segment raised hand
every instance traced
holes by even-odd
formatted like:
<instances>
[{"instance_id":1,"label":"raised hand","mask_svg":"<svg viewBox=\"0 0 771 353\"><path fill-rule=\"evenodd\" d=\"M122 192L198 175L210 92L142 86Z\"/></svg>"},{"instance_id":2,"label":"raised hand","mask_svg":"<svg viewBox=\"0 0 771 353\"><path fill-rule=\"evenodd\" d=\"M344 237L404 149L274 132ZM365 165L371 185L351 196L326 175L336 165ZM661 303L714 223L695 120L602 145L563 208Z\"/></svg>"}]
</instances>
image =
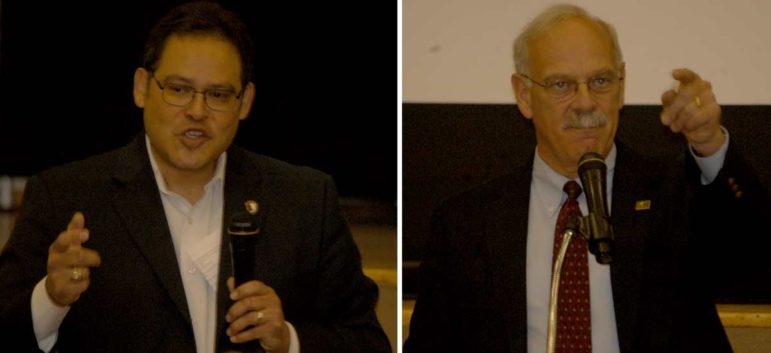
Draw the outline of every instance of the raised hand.
<instances>
[{"instance_id":1,"label":"raised hand","mask_svg":"<svg viewBox=\"0 0 771 353\"><path fill-rule=\"evenodd\" d=\"M711 83L702 79L699 75L688 69L675 69L672 74L673 78L679 82L679 88L666 91L662 95L663 110L660 117L663 124L667 126L674 132L683 133L689 143L697 154L708 156L716 152L725 143L725 136L720 128L721 114L721 109L716 100L713 92Z\"/></svg>"},{"instance_id":2,"label":"raised hand","mask_svg":"<svg viewBox=\"0 0 771 353\"><path fill-rule=\"evenodd\" d=\"M82 247L82 244L89 239L89 231L85 227L85 221L82 213L76 212L67 226L67 230L61 233L49 248L49 254L47 264L47 277L45 285L49 298L58 305L67 306L77 301L82 293L86 291L90 283L90 267L99 267L101 260L99 255L96 251Z\"/></svg>"}]
</instances>

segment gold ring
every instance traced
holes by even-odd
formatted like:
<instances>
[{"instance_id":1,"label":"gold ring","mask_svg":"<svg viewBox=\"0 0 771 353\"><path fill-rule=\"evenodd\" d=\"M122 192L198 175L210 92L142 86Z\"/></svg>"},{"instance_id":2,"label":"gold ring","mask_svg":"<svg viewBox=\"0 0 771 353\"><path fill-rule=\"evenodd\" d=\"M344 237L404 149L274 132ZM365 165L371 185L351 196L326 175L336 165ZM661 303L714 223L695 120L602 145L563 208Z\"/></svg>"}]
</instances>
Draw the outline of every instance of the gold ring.
<instances>
[{"instance_id":1,"label":"gold ring","mask_svg":"<svg viewBox=\"0 0 771 353\"><path fill-rule=\"evenodd\" d=\"M83 279L83 275L84 268L82 267L73 267L71 271L71 279L72 281L77 282Z\"/></svg>"},{"instance_id":2,"label":"gold ring","mask_svg":"<svg viewBox=\"0 0 771 353\"><path fill-rule=\"evenodd\" d=\"M701 108L702 107L702 103L700 98L697 96L695 96L693 100L694 103L697 108Z\"/></svg>"},{"instance_id":3,"label":"gold ring","mask_svg":"<svg viewBox=\"0 0 771 353\"><path fill-rule=\"evenodd\" d=\"M255 325L259 325L261 320L263 319L264 315L262 311L258 311Z\"/></svg>"}]
</instances>

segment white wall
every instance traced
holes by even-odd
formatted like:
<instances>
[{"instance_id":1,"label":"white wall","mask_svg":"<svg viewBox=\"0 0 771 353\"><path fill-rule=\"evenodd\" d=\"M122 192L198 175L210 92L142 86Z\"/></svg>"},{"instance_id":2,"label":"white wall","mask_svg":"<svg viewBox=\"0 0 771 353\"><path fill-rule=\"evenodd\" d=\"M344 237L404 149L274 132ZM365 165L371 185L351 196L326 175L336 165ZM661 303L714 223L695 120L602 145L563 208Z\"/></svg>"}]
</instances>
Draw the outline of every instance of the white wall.
<instances>
[{"instance_id":1,"label":"white wall","mask_svg":"<svg viewBox=\"0 0 771 353\"><path fill-rule=\"evenodd\" d=\"M672 86L671 70L678 67L690 67L712 82L719 102L723 104L771 104L771 1L755 0L639 0L633 1L588 0L572 2L585 8L591 13L604 19L616 27L626 64L626 104L660 104L660 93ZM509 103L514 102L509 83L513 65L511 44L523 26L548 5L559 1L520 0L402 0L402 98L406 102Z\"/></svg>"}]
</instances>

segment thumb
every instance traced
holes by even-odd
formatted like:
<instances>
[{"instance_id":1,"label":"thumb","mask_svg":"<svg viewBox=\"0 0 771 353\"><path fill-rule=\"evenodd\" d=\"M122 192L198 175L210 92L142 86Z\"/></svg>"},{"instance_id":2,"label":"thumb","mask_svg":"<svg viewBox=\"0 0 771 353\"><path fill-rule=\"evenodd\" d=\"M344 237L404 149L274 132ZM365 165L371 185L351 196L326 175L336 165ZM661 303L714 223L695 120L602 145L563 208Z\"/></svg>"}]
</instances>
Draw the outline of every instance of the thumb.
<instances>
[{"instance_id":1,"label":"thumb","mask_svg":"<svg viewBox=\"0 0 771 353\"><path fill-rule=\"evenodd\" d=\"M234 277L229 277L227 281L227 286L230 292L232 292L235 290L235 286Z\"/></svg>"}]
</instances>

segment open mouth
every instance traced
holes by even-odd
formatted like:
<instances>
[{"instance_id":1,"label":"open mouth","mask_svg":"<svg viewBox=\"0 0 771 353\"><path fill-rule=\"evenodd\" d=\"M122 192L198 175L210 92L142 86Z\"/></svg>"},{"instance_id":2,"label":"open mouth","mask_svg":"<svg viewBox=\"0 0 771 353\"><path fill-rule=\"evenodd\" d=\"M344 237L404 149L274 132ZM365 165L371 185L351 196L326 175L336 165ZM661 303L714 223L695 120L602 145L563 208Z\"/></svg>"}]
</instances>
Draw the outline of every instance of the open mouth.
<instances>
[{"instance_id":1,"label":"open mouth","mask_svg":"<svg viewBox=\"0 0 771 353\"><path fill-rule=\"evenodd\" d=\"M188 148L195 148L199 147L209 139L209 137L203 130L197 129L188 129L178 136L184 146Z\"/></svg>"}]
</instances>

